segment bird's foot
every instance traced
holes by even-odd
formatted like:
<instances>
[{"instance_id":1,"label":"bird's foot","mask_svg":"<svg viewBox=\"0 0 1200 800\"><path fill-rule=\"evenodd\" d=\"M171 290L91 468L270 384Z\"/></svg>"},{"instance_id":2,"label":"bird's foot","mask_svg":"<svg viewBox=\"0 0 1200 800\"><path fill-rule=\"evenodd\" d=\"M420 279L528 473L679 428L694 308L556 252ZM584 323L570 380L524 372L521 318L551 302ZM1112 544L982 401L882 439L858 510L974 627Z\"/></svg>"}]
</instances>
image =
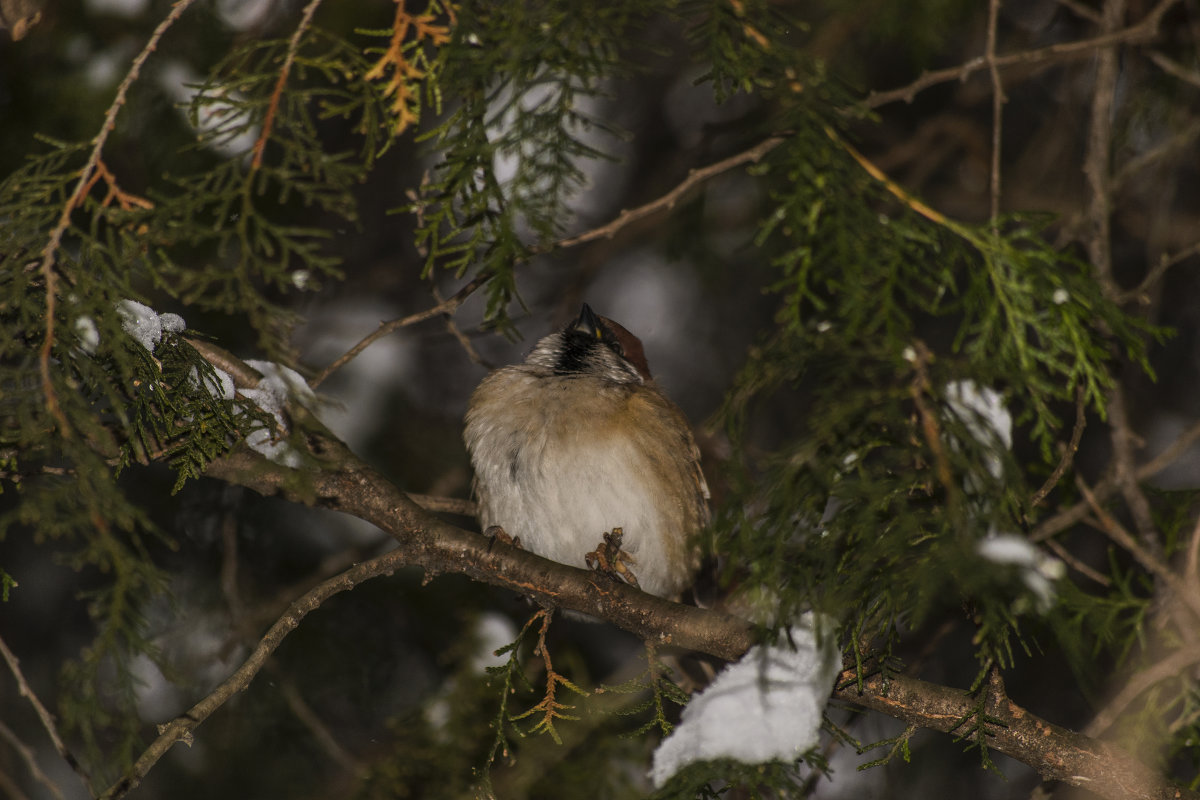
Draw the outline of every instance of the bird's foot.
<instances>
[{"instance_id":1,"label":"bird's foot","mask_svg":"<svg viewBox=\"0 0 1200 800\"><path fill-rule=\"evenodd\" d=\"M623 534L622 528L618 527L609 532L603 533L603 541L595 550L585 554L585 562L590 569L602 572L631 585L638 587L639 583L630 566L636 564L636 559L629 553L621 549Z\"/></svg>"},{"instance_id":2,"label":"bird's foot","mask_svg":"<svg viewBox=\"0 0 1200 800\"><path fill-rule=\"evenodd\" d=\"M519 536L514 537L507 534L501 526L497 525L491 525L482 533L491 540L489 543L489 553L494 543L498 541L502 543L513 547L517 549L524 549L520 540Z\"/></svg>"}]
</instances>

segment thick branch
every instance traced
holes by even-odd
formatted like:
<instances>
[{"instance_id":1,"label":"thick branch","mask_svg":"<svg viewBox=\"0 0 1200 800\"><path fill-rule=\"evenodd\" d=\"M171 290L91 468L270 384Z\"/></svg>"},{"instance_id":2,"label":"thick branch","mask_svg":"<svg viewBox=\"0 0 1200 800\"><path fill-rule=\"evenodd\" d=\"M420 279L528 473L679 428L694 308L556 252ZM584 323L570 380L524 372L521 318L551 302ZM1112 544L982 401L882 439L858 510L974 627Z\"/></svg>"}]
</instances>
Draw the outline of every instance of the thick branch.
<instances>
[{"instance_id":1,"label":"thick branch","mask_svg":"<svg viewBox=\"0 0 1200 800\"><path fill-rule=\"evenodd\" d=\"M560 564L450 524L430 514L332 438L321 436L318 446L337 466L312 474L308 492L286 487L293 483L284 470L245 450L213 463L206 474L267 494L349 513L377 525L399 542L403 566L419 566L431 575L457 573L523 594L547 605L579 611L602 618L645 639L707 653L729 660L735 659L753 643L749 625L736 617L673 603L649 595L597 573Z\"/></svg>"},{"instance_id":2,"label":"thick branch","mask_svg":"<svg viewBox=\"0 0 1200 800\"><path fill-rule=\"evenodd\" d=\"M1002 695L999 702L988 708L988 714L1002 720L1003 725L989 726L988 747L1031 766L1046 780L1055 780L1085 788L1101 797L1125 800L1181 800L1198 797L1196 793L1177 787L1120 749L1050 723L1030 713ZM956 732L976 712L978 701L964 691L901 676L875 677L865 681L860 693L852 669L843 673L834 697L887 715L908 723L948 733Z\"/></svg>"}]
</instances>

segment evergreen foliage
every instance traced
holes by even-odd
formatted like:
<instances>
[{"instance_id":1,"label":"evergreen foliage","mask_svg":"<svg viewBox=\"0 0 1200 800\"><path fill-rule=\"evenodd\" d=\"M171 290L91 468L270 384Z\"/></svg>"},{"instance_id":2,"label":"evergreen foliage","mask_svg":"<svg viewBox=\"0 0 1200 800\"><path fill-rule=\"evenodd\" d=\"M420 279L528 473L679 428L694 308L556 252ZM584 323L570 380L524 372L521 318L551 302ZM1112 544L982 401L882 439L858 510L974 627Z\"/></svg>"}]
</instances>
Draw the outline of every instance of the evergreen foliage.
<instances>
[{"instance_id":1,"label":"evergreen foliage","mask_svg":"<svg viewBox=\"0 0 1200 800\"><path fill-rule=\"evenodd\" d=\"M172 582L164 563L175 542L126 479L161 462L173 469L175 493L257 429L287 435L282 416L224 389L227 379L192 346L200 332L166 324L152 342L134 336L122 303L143 298L209 319L219 314L240 319L268 358L290 362L297 294L317 291L345 277L339 227L361 225L358 191L393 149L419 143L429 166L419 185L395 191L424 278L487 277L485 322L511 332L521 266L578 227L570 211L594 161L608 159L625 132L604 118L616 85L667 54L695 66L718 102L752 98L759 127L738 132L748 144L775 135L783 141L749 171L761 202L748 246L766 268L776 315L741 367L716 418L733 445L710 547L724 562L723 582L772 637L810 608L837 618L847 657L899 668L914 636L952 615L969 618L977 709L953 733L991 769L983 679L1044 647L1061 652L1086 692L1099 693L1094 662L1118 663L1181 646L1174 633L1152 629L1156 581L1143 564L1112 548L1102 584L1050 578L1051 599L1032 589L1025 567L988 560L980 546L999 535L1025 535L1049 512L1030 498L1062 459L1075 403L1101 421L1122 369L1153 377L1148 353L1168 332L1131 313L1095 279L1094 267L1050 241L1048 217L1017 213L977 223L951 219L889 181L852 144L871 113L804 48L805 25L764 0L600 3L585 14L570 0L506 4L432 1L419 14L398 2L389 28L303 22L293 35L233 42L198 86L172 139L172 161L136 177L108 164L94 141L39 140L38 152L0 182L0 457L4 475L0 539L24 534L93 581L82 600L96 636L61 672L60 721L97 776L112 780L128 769L150 732L136 715L135 658L159 659L146 611ZM360 797L450 796L466 790L493 793L492 768L529 756L549 738L575 755L543 780L613 798L646 788L613 766L643 760L688 699L653 651L637 677L604 687L569 646L552 670L545 637L527 623L483 681L462 664L443 666L447 719L439 727L423 712L400 715L391 727L393 757L381 758L358 788ZM824 760L812 752L792 764L696 764L675 777L659 797L775 797L798 791ZM1148 731L1169 744L1158 763L1199 762L1200 694L1193 679L1158 684L1122 730L1131 742ZM1185 558L1193 496L1154 496L1163 561ZM1007 432L960 395L991 387L1015 422ZM911 758L912 730L857 749L885 751L872 765ZM643 31L652 24L678 33L684 52L669 53ZM757 421L780 409L790 422L765 445ZM2 598L22 589L0 562Z\"/></svg>"}]
</instances>

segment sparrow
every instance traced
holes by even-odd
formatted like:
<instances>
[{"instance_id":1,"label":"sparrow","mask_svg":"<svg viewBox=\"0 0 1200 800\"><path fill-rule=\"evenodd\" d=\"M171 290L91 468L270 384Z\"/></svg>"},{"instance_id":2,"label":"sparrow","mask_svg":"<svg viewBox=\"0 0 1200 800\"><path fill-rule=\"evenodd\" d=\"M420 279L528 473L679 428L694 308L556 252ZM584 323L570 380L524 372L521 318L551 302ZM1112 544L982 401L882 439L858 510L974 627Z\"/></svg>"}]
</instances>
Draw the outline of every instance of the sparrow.
<instances>
[{"instance_id":1,"label":"sparrow","mask_svg":"<svg viewBox=\"0 0 1200 800\"><path fill-rule=\"evenodd\" d=\"M465 419L464 439L474 468L479 523L485 532L500 529L527 550L567 565L605 569L650 593L673 600L692 583L700 559L695 536L709 522L708 488L700 467L700 454L686 417L653 381L641 341L618 323L598 315L585 303L577 319L538 341L523 363L500 367L485 377L471 396Z\"/></svg>"}]
</instances>

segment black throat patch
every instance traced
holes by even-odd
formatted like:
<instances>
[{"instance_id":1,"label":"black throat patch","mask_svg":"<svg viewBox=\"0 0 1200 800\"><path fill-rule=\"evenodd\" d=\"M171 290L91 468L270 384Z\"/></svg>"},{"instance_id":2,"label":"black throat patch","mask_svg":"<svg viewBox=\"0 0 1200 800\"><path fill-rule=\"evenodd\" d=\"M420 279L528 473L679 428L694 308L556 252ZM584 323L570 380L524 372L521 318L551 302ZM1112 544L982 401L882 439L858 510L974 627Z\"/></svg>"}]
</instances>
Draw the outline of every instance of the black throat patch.
<instances>
[{"instance_id":1,"label":"black throat patch","mask_svg":"<svg viewBox=\"0 0 1200 800\"><path fill-rule=\"evenodd\" d=\"M554 374L562 376L582 373L588 370L589 364L595 348L606 346L604 342L582 331L574 330L568 330L563 333L563 344L554 367Z\"/></svg>"}]
</instances>

